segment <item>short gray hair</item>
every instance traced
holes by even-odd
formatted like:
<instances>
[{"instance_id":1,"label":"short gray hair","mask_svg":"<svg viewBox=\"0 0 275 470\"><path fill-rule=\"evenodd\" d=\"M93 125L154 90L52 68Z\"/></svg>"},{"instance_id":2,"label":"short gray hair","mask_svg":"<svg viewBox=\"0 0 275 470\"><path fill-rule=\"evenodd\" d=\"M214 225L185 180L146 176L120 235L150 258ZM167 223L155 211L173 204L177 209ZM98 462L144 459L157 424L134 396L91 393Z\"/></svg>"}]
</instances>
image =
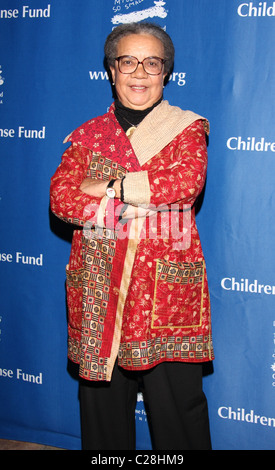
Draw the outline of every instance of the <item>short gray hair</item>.
<instances>
[{"instance_id":1,"label":"short gray hair","mask_svg":"<svg viewBox=\"0 0 275 470\"><path fill-rule=\"evenodd\" d=\"M134 34L145 34L154 36L162 42L164 49L164 60L165 58L164 71L165 73L169 74L173 68L175 51L173 43L169 35L159 26L153 23L130 23L128 24L123 24L116 27L108 36L106 40L104 48L105 58L106 58L108 67L114 66L116 55L117 57L117 47L120 40L124 37Z\"/></svg>"}]
</instances>

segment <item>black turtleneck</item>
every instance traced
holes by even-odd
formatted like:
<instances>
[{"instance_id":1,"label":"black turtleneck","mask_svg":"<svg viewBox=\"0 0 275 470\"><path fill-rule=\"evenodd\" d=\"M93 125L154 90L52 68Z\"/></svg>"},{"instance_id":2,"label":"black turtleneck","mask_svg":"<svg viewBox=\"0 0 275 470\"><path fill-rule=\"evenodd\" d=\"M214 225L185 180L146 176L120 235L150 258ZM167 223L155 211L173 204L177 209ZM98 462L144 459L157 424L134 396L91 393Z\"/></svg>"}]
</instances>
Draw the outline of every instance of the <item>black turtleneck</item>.
<instances>
[{"instance_id":1,"label":"black turtleneck","mask_svg":"<svg viewBox=\"0 0 275 470\"><path fill-rule=\"evenodd\" d=\"M153 109L155 107L160 104L163 98L161 97L154 105L144 110L137 110L126 107L117 99L115 102L115 115L119 123L125 132L132 126L137 126Z\"/></svg>"}]
</instances>

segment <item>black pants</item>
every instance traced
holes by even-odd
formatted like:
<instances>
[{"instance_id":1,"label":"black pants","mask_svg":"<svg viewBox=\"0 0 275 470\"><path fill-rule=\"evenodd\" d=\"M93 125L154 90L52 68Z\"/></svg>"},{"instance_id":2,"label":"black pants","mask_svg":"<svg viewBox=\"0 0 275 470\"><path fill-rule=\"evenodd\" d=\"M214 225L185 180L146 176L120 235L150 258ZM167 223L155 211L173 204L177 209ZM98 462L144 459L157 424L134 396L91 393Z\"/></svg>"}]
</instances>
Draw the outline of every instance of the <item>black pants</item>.
<instances>
[{"instance_id":1,"label":"black pants","mask_svg":"<svg viewBox=\"0 0 275 470\"><path fill-rule=\"evenodd\" d=\"M209 427L207 403L202 387L202 364L172 363L165 362L145 372L135 372L125 371L116 365L111 382L91 382L80 380L80 405L81 411L82 445L83 450L135 450L135 411L138 389L143 392L153 449L158 450L211 450L211 445Z\"/></svg>"}]
</instances>

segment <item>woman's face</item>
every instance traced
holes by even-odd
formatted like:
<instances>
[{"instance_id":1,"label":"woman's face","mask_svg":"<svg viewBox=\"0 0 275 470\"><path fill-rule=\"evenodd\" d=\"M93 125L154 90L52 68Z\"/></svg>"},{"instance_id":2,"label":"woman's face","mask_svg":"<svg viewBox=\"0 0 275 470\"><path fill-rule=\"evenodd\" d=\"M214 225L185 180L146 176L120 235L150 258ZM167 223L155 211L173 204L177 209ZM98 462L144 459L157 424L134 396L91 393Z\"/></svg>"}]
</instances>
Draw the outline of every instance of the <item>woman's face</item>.
<instances>
[{"instance_id":1,"label":"woman's face","mask_svg":"<svg viewBox=\"0 0 275 470\"><path fill-rule=\"evenodd\" d=\"M160 75L149 75L144 70L142 64L139 64L135 72L128 74L124 74L119 71L117 61L115 61L115 67L110 67L118 98L124 106L134 109L141 110L148 108L161 98L163 91L163 83L166 74L162 71ZM121 39L118 44L117 51L117 57L125 55L136 57L139 61L143 61L146 57L155 57L164 58L164 50L162 42L158 39L151 35L139 34L132 34Z\"/></svg>"}]
</instances>

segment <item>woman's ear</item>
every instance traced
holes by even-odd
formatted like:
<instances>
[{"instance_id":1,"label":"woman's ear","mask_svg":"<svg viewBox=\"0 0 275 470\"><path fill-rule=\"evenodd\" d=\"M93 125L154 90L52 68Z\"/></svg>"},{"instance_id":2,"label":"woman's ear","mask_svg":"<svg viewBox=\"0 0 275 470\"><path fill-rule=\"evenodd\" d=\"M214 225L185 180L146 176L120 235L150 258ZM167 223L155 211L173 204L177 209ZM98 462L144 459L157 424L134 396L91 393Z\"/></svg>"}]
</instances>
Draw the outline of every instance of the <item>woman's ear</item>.
<instances>
[{"instance_id":1,"label":"woman's ear","mask_svg":"<svg viewBox=\"0 0 275 470\"><path fill-rule=\"evenodd\" d=\"M115 71L115 67L111 66L110 65L111 77L112 75L113 86L115 83L115 76L116 72Z\"/></svg>"}]
</instances>

